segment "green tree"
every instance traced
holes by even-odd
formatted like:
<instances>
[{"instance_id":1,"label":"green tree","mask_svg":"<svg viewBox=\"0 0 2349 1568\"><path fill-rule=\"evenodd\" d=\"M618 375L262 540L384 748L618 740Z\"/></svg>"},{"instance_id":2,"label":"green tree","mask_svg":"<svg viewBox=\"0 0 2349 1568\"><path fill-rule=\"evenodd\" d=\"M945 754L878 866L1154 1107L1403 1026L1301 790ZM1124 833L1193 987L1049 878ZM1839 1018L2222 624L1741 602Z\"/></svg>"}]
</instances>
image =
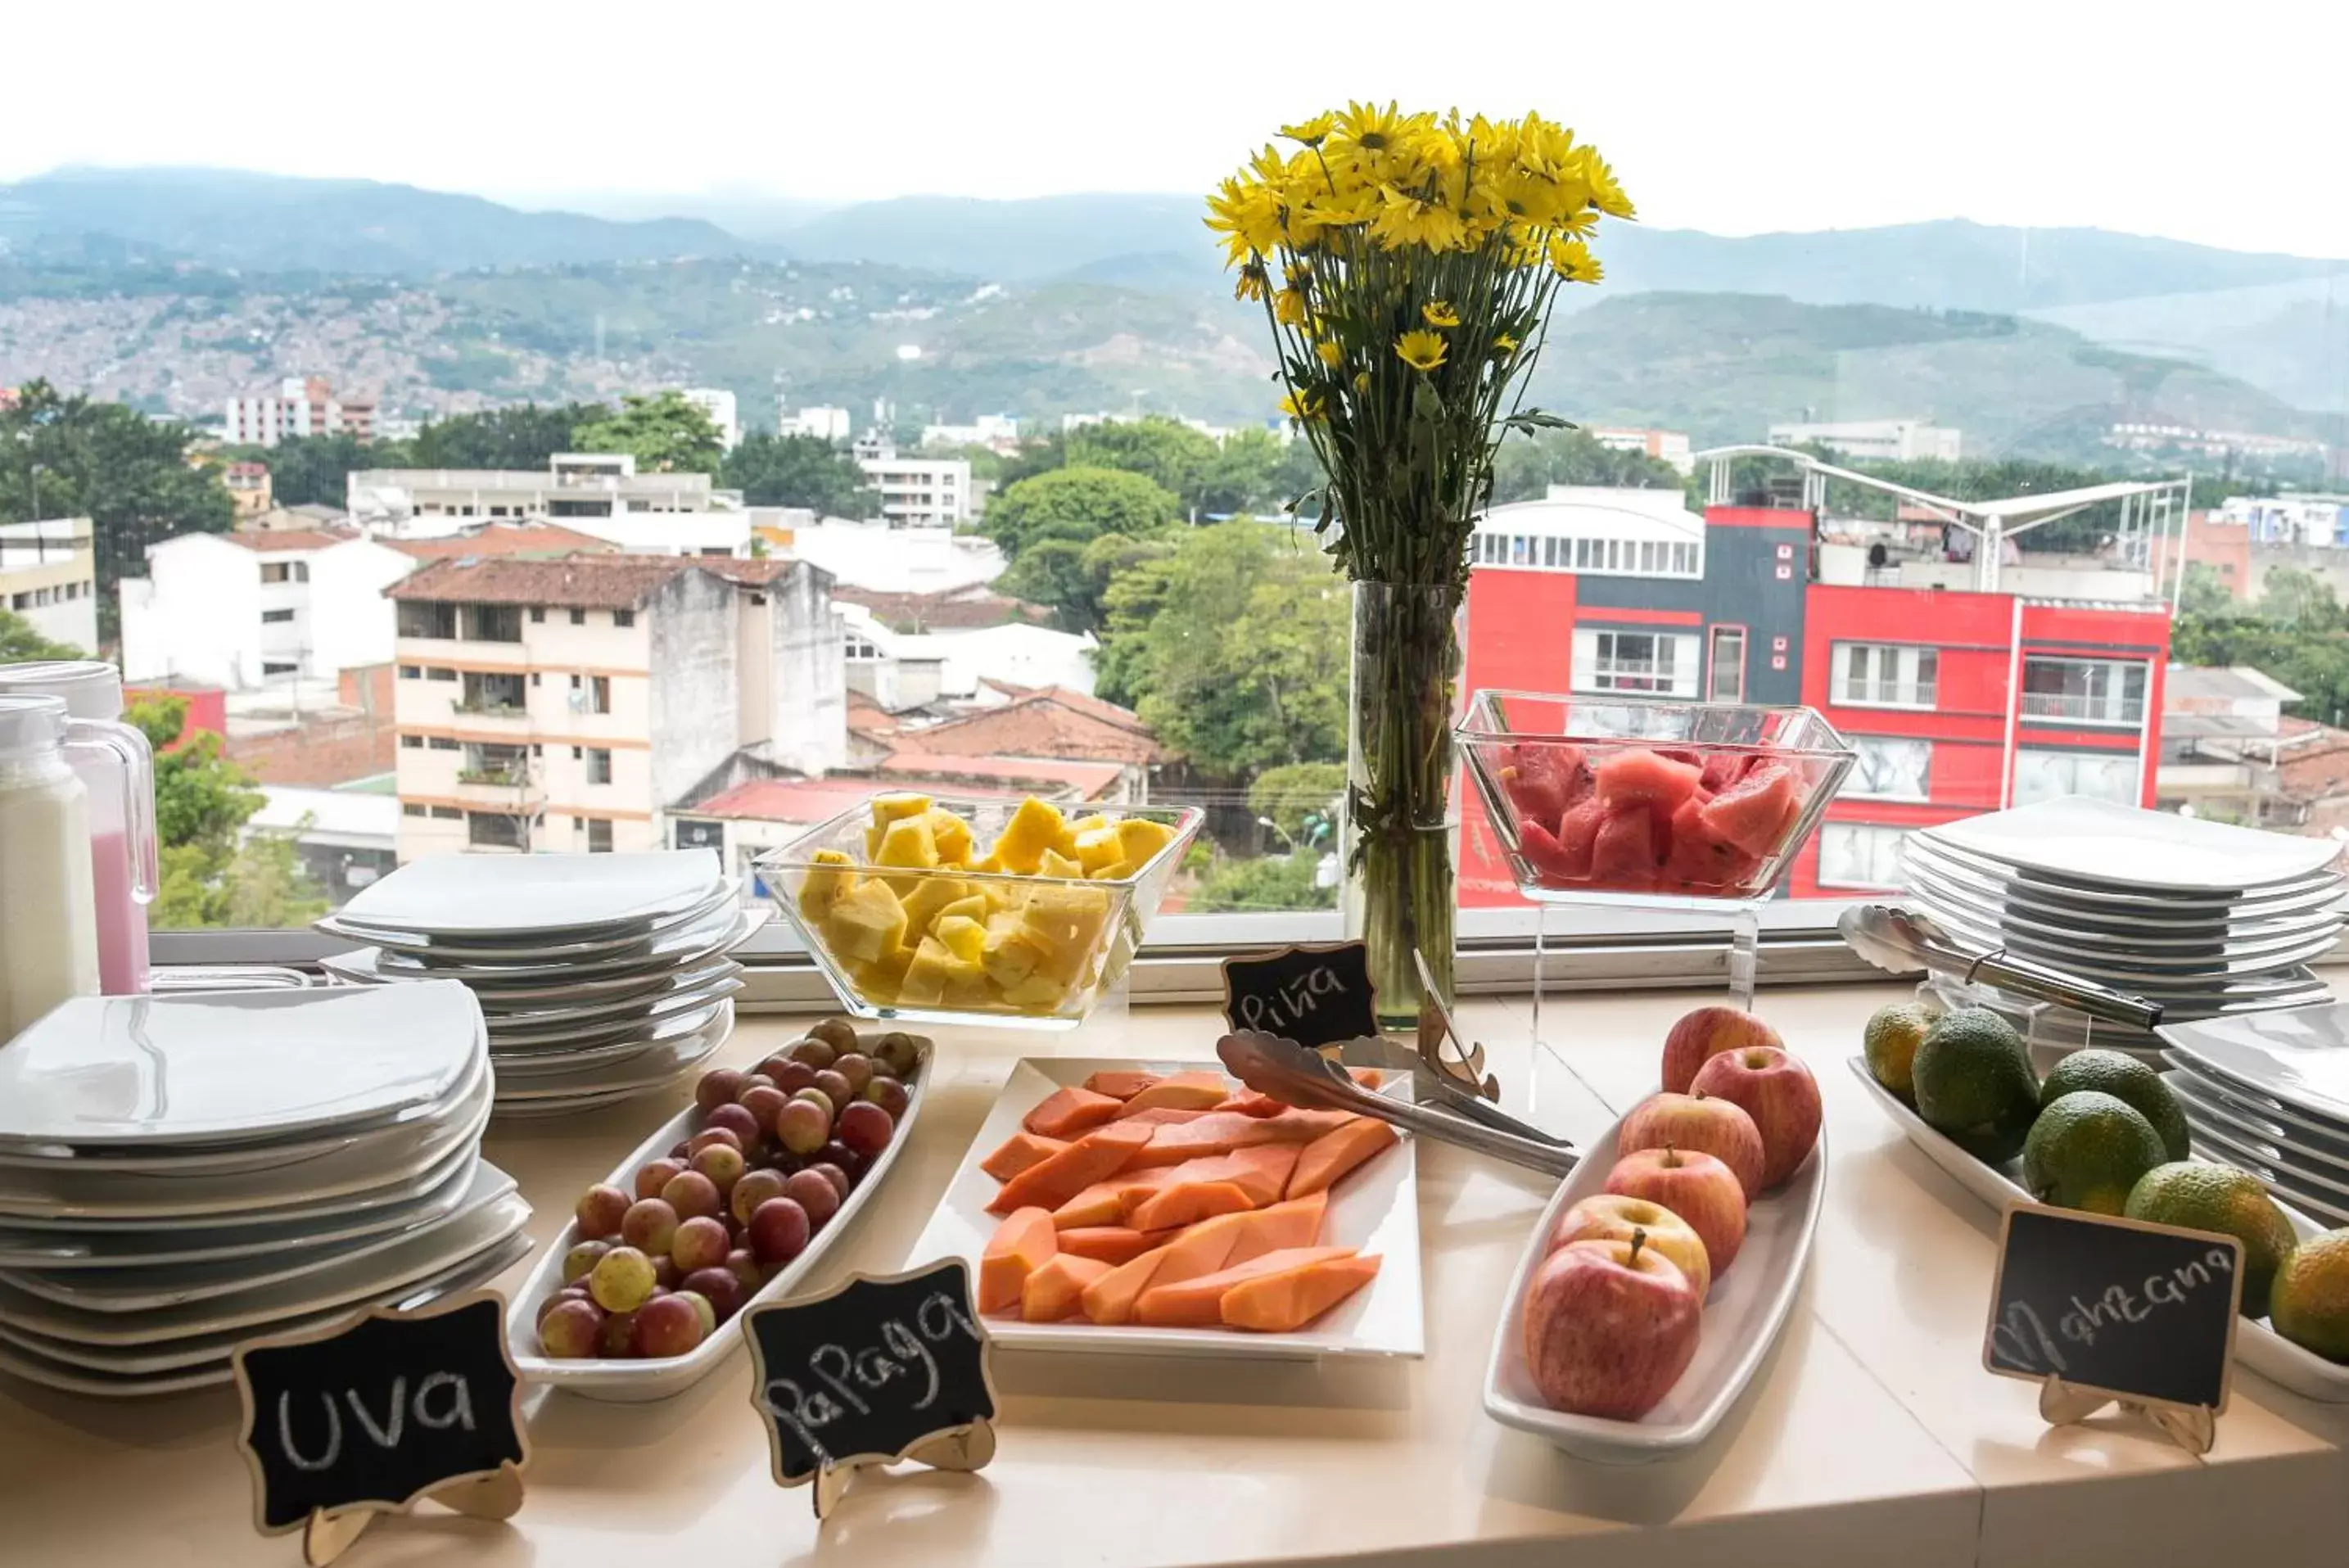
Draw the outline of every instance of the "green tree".
<instances>
[{"instance_id":1,"label":"green tree","mask_svg":"<svg viewBox=\"0 0 2349 1568\"><path fill-rule=\"evenodd\" d=\"M251 774L223 754L220 736L205 732L183 739L187 703L175 697L133 701L125 719L143 732L155 751L157 821L161 878L150 922L159 929L233 926L275 928L305 924L326 911L326 902L309 881L290 837L272 834L242 837L243 829L264 801Z\"/></svg>"},{"instance_id":2,"label":"green tree","mask_svg":"<svg viewBox=\"0 0 2349 1568\"><path fill-rule=\"evenodd\" d=\"M581 450L576 436L579 430L611 419L613 410L599 403L573 403L559 405L523 404L427 421L409 445L409 460L418 467L436 469L474 469L543 472L554 453Z\"/></svg>"},{"instance_id":3,"label":"green tree","mask_svg":"<svg viewBox=\"0 0 2349 1568\"><path fill-rule=\"evenodd\" d=\"M802 435L781 436L761 432L748 435L722 460L719 481L727 487L740 490L749 504L810 508L819 515L862 519L876 514L878 495L868 488L864 472L850 455L822 438Z\"/></svg>"},{"instance_id":4,"label":"green tree","mask_svg":"<svg viewBox=\"0 0 2349 1568\"><path fill-rule=\"evenodd\" d=\"M93 520L101 635L112 636L119 617L116 586L122 576L142 572L146 547L184 533L228 531L233 519L233 504L216 471L188 462L192 432L176 422L150 420L124 405L61 394L44 379L22 386L14 407L0 410L0 523L32 518L36 490L41 516L88 516Z\"/></svg>"},{"instance_id":5,"label":"green tree","mask_svg":"<svg viewBox=\"0 0 2349 1568\"><path fill-rule=\"evenodd\" d=\"M1247 512L1266 515L1320 484L1319 472L1308 442L1284 441L1267 431L1239 431L1219 441L1169 418L1152 415L1140 421L1089 425L1071 431L1056 431L1026 444L1019 455L1003 464L999 483L1006 491L1021 482L1063 469L1090 467L1139 473L1175 498L1174 516L1199 519Z\"/></svg>"},{"instance_id":6,"label":"green tree","mask_svg":"<svg viewBox=\"0 0 2349 1568\"><path fill-rule=\"evenodd\" d=\"M1071 467L1041 473L1009 486L989 502L984 517L983 531L1000 545L1009 559L1016 561L1030 545L1048 538L1084 545L1111 533L1135 539L1154 534L1180 516L1174 494L1141 474L1102 468Z\"/></svg>"},{"instance_id":7,"label":"green tree","mask_svg":"<svg viewBox=\"0 0 2349 1568\"><path fill-rule=\"evenodd\" d=\"M1083 544L1069 539L1045 538L1030 545L994 585L1002 593L1051 608L1061 628L1075 633L1100 632L1107 623L1105 598L1109 585L1120 572L1140 562L1164 555L1173 547L1165 534L1138 540L1119 533L1108 533Z\"/></svg>"},{"instance_id":8,"label":"green tree","mask_svg":"<svg viewBox=\"0 0 2349 1568\"><path fill-rule=\"evenodd\" d=\"M0 609L0 664L52 659L78 659L87 657L85 652L69 645L51 641L40 634L28 621L5 609Z\"/></svg>"},{"instance_id":9,"label":"green tree","mask_svg":"<svg viewBox=\"0 0 2349 1568\"><path fill-rule=\"evenodd\" d=\"M1096 670L1103 696L1133 705L1160 736L1207 777L1237 781L1285 763L1338 761L1344 751L1349 612L1345 587L1324 556L1302 549L1288 530L1243 520L1182 532L1172 552L1139 561L1116 576L1103 595L1108 624Z\"/></svg>"},{"instance_id":10,"label":"green tree","mask_svg":"<svg viewBox=\"0 0 2349 1568\"><path fill-rule=\"evenodd\" d=\"M640 472L718 472L723 457L721 434L704 410L673 389L650 395L626 395L619 412L579 427L573 433L580 452L632 454Z\"/></svg>"},{"instance_id":11,"label":"green tree","mask_svg":"<svg viewBox=\"0 0 2349 1568\"><path fill-rule=\"evenodd\" d=\"M1503 443L1495 458L1493 499L1495 504L1541 499L1551 483L1619 488L1680 489L1684 482L1673 466L1641 452L1622 452L1609 448L1585 430L1547 431L1532 439L1511 439Z\"/></svg>"},{"instance_id":12,"label":"green tree","mask_svg":"<svg viewBox=\"0 0 2349 1568\"><path fill-rule=\"evenodd\" d=\"M1315 823L1325 825L1325 836L1335 834L1330 814L1345 791L1346 771L1342 763L1310 762L1268 768L1249 785L1248 805L1258 817L1270 820L1292 844L1301 846L1315 841Z\"/></svg>"},{"instance_id":13,"label":"green tree","mask_svg":"<svg viewBox=\"0 0 2349 1568\"><path fill-rule=\"evenodd\" d=\"M283 439L275 447L242 449L243 454L265 465L270 470L272 499L275 505L323 504L341 508L347 504L348 472L367 468L404 466L403 454L395 447L369 446L345 433Z\"/></svg>"},{"instance_id":14,"label":"green tree","mask_svg":"<svg viewBox=\"0 0 2349 1568\"><path fill-rule=\"evenodd\" d=\"M1249 858L1226 857L1217 860L1202 879L1185 907L1196 912L1310 909L1334 908L1337 888L1318 886L1319 853L1309 851Z\"/></svg>"}]
</instances>

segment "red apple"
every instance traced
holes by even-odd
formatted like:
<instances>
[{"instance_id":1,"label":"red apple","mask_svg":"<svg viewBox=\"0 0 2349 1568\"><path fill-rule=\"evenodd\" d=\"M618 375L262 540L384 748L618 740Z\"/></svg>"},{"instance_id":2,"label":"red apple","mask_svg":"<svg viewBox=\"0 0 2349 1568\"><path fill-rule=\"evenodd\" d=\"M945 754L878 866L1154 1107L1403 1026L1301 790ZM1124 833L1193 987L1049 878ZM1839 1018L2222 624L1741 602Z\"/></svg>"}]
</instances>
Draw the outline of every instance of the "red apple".
<instances>
[{"instance_id":1,"label":"red apple","mask_svg":"<svg viewBox=\"0 0 2349 1568\"><path fill-rule=\"evenodd\" d=\"M1713 1278L1717 1281L1728 1271L1742 1245L1746 1225L1746 1206L1743 1189L1734 1172L1720 1159L1709 1154L1667 1147L1637 1151L1620 1158L1606 1178L1605 1191L1656 1202L1678 1216L1704 1241Z\"/></svg>"},{"instance_id":2,"label":"red apple","mask_svg":"<svg viewBox=\"0 0 2349 1568\"><path fill-rule=\"evenodd\" d=\"M1756 1125L1740 1106L1725 1098L1666 1092L1651 1096L1625 1116L1618 1132L1618 1154L1666 1146L1715 1156L1735 1173L1748 1202L1761 1190L1765 1164L1764 1145Z\"/></svg>"},{"instance_id":3,"label":"red apple","mask_svg":"<svg viewBox=\"0 0 2349 1568\"><path fill-rule=\"evenodd\" d=\"M1536 1272L1524 1305L1524 1351L1530 1375L1544 1402L1555 1409L1614 1419L1635 1420L1654 1407L1686 1369L1697 1348L1702 1315L1700 1297L1682 1271L1637 1231L1630 1241L1580 1241L1554 1251Z\"/></svg>"},{"instance_id":4,"label":"red apple","mask_svg":"<svg viewBox=\"0 0 2349 1568\"><path fill-rule=\"evenodd\" d=\"M1781 1184L1801 1167L1817 1140L1823 1116L1820 1091L1810 1071L1800 1060L1780 1048L1758 1047L1714 1055L1699 1073L1694 1088L1698 1094L1735 1104L1746 1112L1759 1131L1765 1157L1761 1184L1765 1189Z\"/></svg>"},{"instance_id":5,"label":"red apple","mask_svg":"<svg viewBox=\"0 0 2349 1568\"><path fill-rule=\"evenodd\" d=\"M1687 1276L1701 1303L1709 1292L1712 1272L1706 1246L1692 1228L1671 1210L1645 1199L1616 1194L1599 1194L1580 1199L1561 1215L1550 1236L1547 1250L1551 1252L1580 1241L1629 1241L1636 1231L1646 1232L1646 1245L1668 1258Z\"/></svg>"},{"instance_id":6,"label":"red apple","mask_svg":"<svg viewBox=\"0 0 2349 1568\"><path fill-rule=\"evenodd\" d=\"M1670 1093L1687 1093L1702 1062L1721 1052L1756 1046L1783 1047L1783 1040L1772 1027L1754 1014L1723 1005L1708 1005L1687 1013L1673 1025L1665 1038L1661 1067L1661 1088Z\"/></svg>"}]
</instances>

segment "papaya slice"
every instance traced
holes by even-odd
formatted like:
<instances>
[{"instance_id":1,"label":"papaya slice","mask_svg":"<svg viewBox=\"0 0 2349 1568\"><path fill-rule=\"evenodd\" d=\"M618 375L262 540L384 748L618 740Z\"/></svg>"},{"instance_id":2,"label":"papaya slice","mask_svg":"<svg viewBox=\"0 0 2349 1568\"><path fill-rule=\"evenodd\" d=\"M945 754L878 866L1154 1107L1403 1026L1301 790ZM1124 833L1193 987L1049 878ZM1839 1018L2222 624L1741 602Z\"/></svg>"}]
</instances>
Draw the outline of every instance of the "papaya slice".
<instances>
[{"instance_id":1,"label":"papaya slice","mask_svg":"<svg viewBox=\"0 0 2349 1568\"><path fill-rule=\"evenodd\" d=\"M1123 1101L1129 1100L1160 1081L1158 1075L1140 1071L1106 1070L1092 1074L1081 1085L1085 1090Z\"/></svg>"},{"instance_id":2,"label":"papaya slice","mask_svg":"<svg viewBox=\"0 0 2349 1568\"><path fill-rule=\"evenodd\" d=\"M1042 1137L1071 1140L1083 1132L1117 1117L1124 1102L1079 1087L1063 1087L1041 1101L1022 1120L1025 1130Z\"/></svg>"},{"instance_id":3,"label":"papaya slice","mask_svg":"<svg viewBox=\"0 0 2349 1568\"><path fill-rule=\"evenodd\" d=\"M1057 1231L1058 1254L1096 1259L1112 1266L1123 1264L1160 1245L1165 1237L1115 1225L1075 1228Z\"/></svg>"},{"instance_id":4,"label":"papaya slice","mask_svg":"<svg viewBox=\"0 0 2349 1568\"><path fill-rule=\"evenodd\" d=\"M1231 1096L1234 1085L1218 1071L1193 1071L1174 1074L1162 1079L1123 1102L1124 1115L1157 1108L1185 1109L1205 1111L1216 1107Z\"/></svg>"},{"instance_id":5,"label":"papaya slice","mask_svg":"<svg viewBox=\"0 0 2349 1568\"><path fill-rule=\"evenodd\" d=\"M1039 1136L1023 1130L1007 1140L983 1160L979 1167L985 1173L999 1181L1008 1180L1068 1147L1066 1141Z\"/></svg>"},{"instance_id":6,"label":"papaya slice","mask_svg":"<svg viewBox=\"0 0 2349 1568\"><path fill-rule=\"evenodd\" d=\"M1029 1274L1022 1286L1019 1303L1021 1320L1030 1323L1056 1323L1079 1314L1082 1290L1111 1271L1112 1264L1061 1251Z\"/></svg>"},{"instance_id":7,"label":"papaya slice","mask_svg":"<svg viewBox=\"0 0 2349 1568\"><path fill-rule=\"evenodd\" d=\"M1374 1255L1340 1257L1312 1262L1248 1279L1226 1290L1220 1300L1221 1320L1225 1326L1255 1332L1285 1333L1300 1329L1376 1277L1381 1259Z\"/></svg>"},{"instance_id":8,"label":"papaya slice","mask_svg":"<svg viewBox=\"0 0 2349 1568\"><path fill-rule=\"evenodd\" d=\"M1087 1320L1099 1325L1118 1325L1131 1321L1135 1301L1151 1283L1166 1256L1167 1249L1162 1247L1148 1251L1123 1264L1116 1266L1083 1288L1080 1305Z\"/></svg>"},{"instance_id":9,"label":"papaya slice","mask_svg":"<svg viewBox=\"0 0 2349 1568\"><path fill-rule=\"evenodd\" d=\"M1160 1189L1134 1208L1127 1217L1130 1227L1145 1231L1185 1227L1222 1214L1247 1212L1257 1207L1245 1189L1230 1181L1174 1183Z\"/></svg>"},{"instance_id":10,"label":"papaya slice","mask_svg":"<svg viewBox=\"0 0 2349 1568\"><path fill-rule=\"evenodd\" d=\"M1248 1281L1268 1275L1277 1275L1312 1264L1352 1256L1352 1250L1337 1246L1280 1250L1264 1254L1247 1262L1175 1282L1154 1282L1135 1302L1134 1320L1149 1326L1181 1327L1217 1326L1223 1322L1221 1303L1226 1293Z\"/></svg>"},{"instance_id":11,"label":"papaya slice","mask_svg":"<svg viewBox=\"0 0 2349 1568\"><path fill-rule=\"evenodd\" d=\"M1273 1251L1315 1245L1319 1239L1326 1214L1328 1194L1324 1191L1271 1205L1247 1216L1237 1241L1226 1258L1224 1266L1232 1267Z\"/></svg>"},{"instance_id":12,"label":"papaya slice","mask_svg":"<svg viewBox=\"0 0 2349 1568\"><path fill-rule=\"evenodd\" d=\"M1400 1141L1394 1127L1382 1121L1363 1117L1330 1133L1306 1147L1299 1154L1285 1193L1293 1199L1328 1189L1353 1169Z\"/></svg>"},{"instance_id":13,"label":"papaya slice","mask_svg":"<svg viewBox=\"0 0 2349 1568\"><path fill-rule=\"evenodd\" d=\"M1040 1209L1027 1209L1010 1214L1000 1224L982 1252L978 1284L978 1303L981 1313L1001 1312L1019 1308L1027 1279L1057 1253L1057 1244L1050 1213Z\"/></svg>"},{"instance_id":14,"label":"papaya slice","mask_svg":"<svg viewBox=\"0 0 2349 1568\"><path fill-rule=\"evenodd\" d=\"M1146 1146L1157 1128L1122 1128L1112 1125L1085 1135L1069 1147L1009 1179L988 1207L989 1212L1003 1214L1024 1207L1056 1209L1089 1187L1118 1172Z\"/></svg>"}]
</instances>

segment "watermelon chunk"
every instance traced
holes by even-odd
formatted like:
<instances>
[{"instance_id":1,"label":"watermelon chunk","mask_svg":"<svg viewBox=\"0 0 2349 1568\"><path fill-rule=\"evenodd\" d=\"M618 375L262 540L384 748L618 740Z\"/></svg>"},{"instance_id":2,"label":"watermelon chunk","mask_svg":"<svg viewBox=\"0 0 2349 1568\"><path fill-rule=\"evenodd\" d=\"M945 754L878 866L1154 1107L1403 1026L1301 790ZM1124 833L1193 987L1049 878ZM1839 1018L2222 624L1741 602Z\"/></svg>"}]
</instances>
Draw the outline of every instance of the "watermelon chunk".
<instances>
[{"instance_id":1,"label":"watermelon chunk","mask_svg":"<svg viewBox=\"0 0 2349 1568\"><path fill-rule=\"evenodd\" d=\"M1696 790L1702 769L1645 747L1633 747L1601 757L1595 768L1596 795L1610 813L1636 805L1658 805L1668 813Z\"/></svg>"},{"instance_id":2,"label":"watermelon chunk","mask_svg":"<svg viewBox=\"0 0 2349 1568\"><path fill-rule=\"evenodd\" d=\"M1561 875L1571 880L1584 880L1590 876L1596 836L1604 816L1603 809L1594 795L1587 797L1567 812L1560 821L1557 837L1563 858Z\"/></svg>"},{"instance_id":3,"label":"watermelon chunk","mask_svg":"<svg viewBox=\"0 0 2349 1568\"><path fill-rule=\"evenodd\" d=\"M1653 815L1643 802L1603 816L1593 839L1589 878L1594 885L1624 891L1652 891L1656 883L1658 861L1654 837Z\"/></svg>"},{"instance_id":4,"label":"watermelon chunk","mask_svg":"<svg viewBox=\"0 0 2349 1568\"><path fill-rule=\"evenodd\" d=\"M1795 772L1783 763L1764 762L1701 806L1700 818L1710 837L1762 857L1777 850L1800 805Z\"/></svg>"},{"instance_id":5,"label":"watermelon chunk","mask_svg":"<svg viewBox=\"0 0 2349 1568\"><path fill-rule=\"evenodd\" d=\"M1704 759L1700 782L1701 790L1713 794L1719 794L1742 778L1759 759L1746 753L1714 753Z\"/></svg>"},{"instance_id":6,"label":"watermelon chunk","mask_svg":"<svg viewBox=\"0 0 2349 1568\"><path fill-rule=\"evenodd\" d=\"M1742 888L1760 867L1759 857L1715 837L1702 819L1702 803L1694 796L1679 806L1671 821L1670 841L1660 876L1666 889L1711 892Z\"/></svg>"},{"instance_id":7,"label":"watermelon chunk","mask_svg":"<svg viewBox=\"0 0 2349 1568\"><path fill-rule=\"evenodd\" d=\"M1569 807L1591 792L1591 774L1579 746L1555 742L1520 742L1508 748L1508 760L1497 774L1504 789L1521 818L1537 821L1545 826L1557 823Z\"/></svg>"}]
</instances>

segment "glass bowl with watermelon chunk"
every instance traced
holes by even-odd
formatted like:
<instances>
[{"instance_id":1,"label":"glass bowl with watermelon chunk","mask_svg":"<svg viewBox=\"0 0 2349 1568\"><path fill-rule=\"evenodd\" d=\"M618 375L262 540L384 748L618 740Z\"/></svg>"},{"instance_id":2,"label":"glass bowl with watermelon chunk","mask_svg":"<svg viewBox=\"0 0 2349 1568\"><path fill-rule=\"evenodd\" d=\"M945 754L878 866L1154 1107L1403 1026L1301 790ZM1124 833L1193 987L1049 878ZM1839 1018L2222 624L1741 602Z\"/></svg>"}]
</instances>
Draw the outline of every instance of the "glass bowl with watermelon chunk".
<instances>
[{"instance_id":1,"label":"glass bowl with watermelon chunk","mask_svg":"<svg viewBox=\"0 0 2349 1568\"><path fill-rule=\"evenodd\" d=\"M929 1024L978 1023L1047 1029L1073 1029L1123 979L1205 817L1200 809L1132 805L1064 809L1041 798L953 799L898 791L875 794L757 860L757 875L850 1012L862 1019Z\"/></svg>"},{"instance_id":2,"label":"glass bowl with watermelon chunk","mask_svg":"<svg viewBox=\"0 0 2349 1568\"><path fill-rule=\"evenodd\" d=\"M1570 696L1485 690L1475 694L1458 734L1473 777L1522 894L1544 901L1605 894L1671 899L1756 900L1771 894L1854 761L1851 746L1809 708L1710 703L1602 694Z\"/></svg>"}]
</instances>

